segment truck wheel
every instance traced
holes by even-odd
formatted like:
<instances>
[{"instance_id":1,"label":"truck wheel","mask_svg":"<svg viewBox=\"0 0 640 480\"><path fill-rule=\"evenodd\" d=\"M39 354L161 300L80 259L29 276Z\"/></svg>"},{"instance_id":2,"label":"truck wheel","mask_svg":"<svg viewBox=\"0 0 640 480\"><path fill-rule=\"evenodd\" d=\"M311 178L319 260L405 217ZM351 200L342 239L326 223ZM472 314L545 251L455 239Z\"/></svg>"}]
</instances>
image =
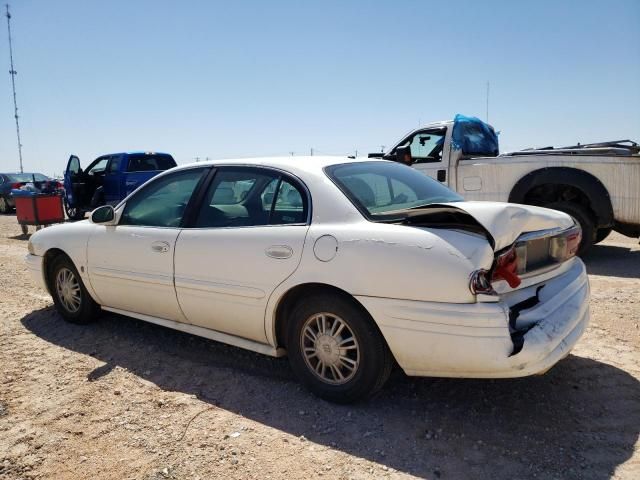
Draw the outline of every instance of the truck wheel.
<instances>
[{"instance_id":1,"label":"truck wheel","mask_svg":"<svg viewBox=\"0 0 640 480\"><path fill-rule=\"evenodd\" d=\"M69 322L79 324L86 324L97 318L101 310L99 305L93 300L87 291L78 272L70 258L65 255L59 255L53 261L49 269L48 280L49 290L52 296L56 310L60 313L63 318Z\"/></svg>"},{"instance_id":2,"label":"truck wheel","mask_svg":"<svg viewBox=\"0 0 640 480\"><path fill-rule=\"evenodd\" d=\"M392 356L384 339L368 314L352 301L341 296L328 294L321 294L306 299L297 305L292 314L287 344L287 351L292 369L301 382L315 394L323 399L338 403L350 403L370 396L380 389L388 379L393 363Z\"/></svg>"},{"instance_id":3,"label":"truck wheel","mask_svg":"<svg viewBox=\"0 0 640 480\"><path fill-rule=\"evenodd\" d=\"M71 220L75 221L84 219L85 212L81 209L77 207L71 207L68 203L66 199L64 201L64 206L65 212L68 218Z\"/></svg>"},{"instance_id":4,"label":"truck wheel","mask_svg":"<svg viewBox=\"0 0 640 480\"><path fill-rule=\"evenodd\" d=\"M611 232L613 228L604 228L602 229L598 229L597 232L595 242L596 244L601 242L607 238Z\"/></svg>"},{"instance_id":5,"label":"truck wheel","mask_svg":"<svg viewBox=\"0 0 640 480\"><path fill-rule=\"evenodd\" d=\"M555 202L543 206L569 214L580 226L582 230L582 239L577 254L581 256L586 254L596 241L596 233L595 222L592 216L585 207L579 204L571 202Z\"/></svg>"}]
</instances>

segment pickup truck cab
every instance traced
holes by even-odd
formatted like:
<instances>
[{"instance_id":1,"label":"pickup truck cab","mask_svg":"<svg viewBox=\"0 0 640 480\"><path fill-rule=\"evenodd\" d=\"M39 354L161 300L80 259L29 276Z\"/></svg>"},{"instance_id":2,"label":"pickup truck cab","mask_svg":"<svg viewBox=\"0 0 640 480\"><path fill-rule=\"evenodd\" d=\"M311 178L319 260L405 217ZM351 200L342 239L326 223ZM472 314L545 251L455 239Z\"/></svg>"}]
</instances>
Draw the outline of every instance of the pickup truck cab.
<instances>
[{"instance_id":1,"label":"pickup truck cab","mask_svg":"<svg viewBox=\"0 0 640 480\"><path fill-rule=\"evenodd\" d=\"M165 170L175 167L176 163L172 156L166 153L148 152L129 152L103 155L94 160L84 171L81 167L80 159L74 155L70 156L64 175L65 199L65 210L69 219L76 220L83 219L86 212L105 204L115 205L146 181Z\"/></svg>"},{"instance_id":2,"label":"pickup truck cab","mask_svg":"<svg viewBox=\"0 0 640 480\"><path fill-rule=\"evenodd\" d=\"M405 163L448 186L468 200L498 201L543 206L568 213L580 224L583 233L579 253L585 254L593 244L603 240L613 230L631 237L640 237L640 148L637 143L626 140L558 148L549 147L499 154L498 138L493 127L476 118L457 115L454 120L432 123L407 133L386 152L369 154L369 157L380 157Z\"/></svg>"}]
</instances>

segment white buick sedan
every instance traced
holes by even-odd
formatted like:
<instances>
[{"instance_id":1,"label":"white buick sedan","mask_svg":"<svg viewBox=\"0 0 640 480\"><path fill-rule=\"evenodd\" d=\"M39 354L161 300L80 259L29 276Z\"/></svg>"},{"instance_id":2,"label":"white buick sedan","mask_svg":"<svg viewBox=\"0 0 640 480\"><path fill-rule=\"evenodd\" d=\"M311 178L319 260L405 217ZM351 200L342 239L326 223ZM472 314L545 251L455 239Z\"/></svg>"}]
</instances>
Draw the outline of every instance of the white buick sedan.
<instances>
[{"instance_id":1,"label":"white buick sedan","mask_svg":"<svg viewBox=\"0 0 640 480\"><path fill-rule=\"evenodd\" d=\"M103 309L270 355L287 355L295 374L314 393L333 402L349 402L371 395L383 386L395 362L409 375L490 378L518 377L544 372L568 354L589 323L588 282L584 265L575 255L581 232L569 215L540 207L488 202L466 202L440 183L409 167L394 162L314 156L220 161L180 166L153 178L114 208L108 205L93 211L90 220L43 229L31 237L26 264L37 280L49 291L60 314L68 321L87 324Z\"/></svg>"}]
</instances>

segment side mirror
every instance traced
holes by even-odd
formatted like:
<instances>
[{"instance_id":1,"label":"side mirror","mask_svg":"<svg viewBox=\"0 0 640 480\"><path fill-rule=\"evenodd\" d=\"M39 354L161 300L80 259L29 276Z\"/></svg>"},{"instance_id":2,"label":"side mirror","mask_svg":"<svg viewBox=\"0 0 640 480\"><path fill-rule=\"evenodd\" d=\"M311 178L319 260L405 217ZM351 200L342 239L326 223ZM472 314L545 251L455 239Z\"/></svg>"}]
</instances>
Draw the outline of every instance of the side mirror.
<instances>
[{"instance_id":1,"label":"side mirror","mask_svg":"<svg viewBox=\"0 0 640 480\"><path fill-rule=\"evenodd\" d=\"M92 223L98 224L111 225L115 225L115 212L114 208L110 205L107 205L96 208L91 214L90 219Z\"/></svg>"},{"instance_id":2,"label":"side mirror","mask_svg":"<svg viewBox=\"0 0 640 480\"><path fill-rule=\"evenodd\" d=\"M395 153L395 161L409 166L413 164L413 161L411 153L411 148L408 144L407 146L401 146L396 148Z\"/></svg>"}]
</instances>

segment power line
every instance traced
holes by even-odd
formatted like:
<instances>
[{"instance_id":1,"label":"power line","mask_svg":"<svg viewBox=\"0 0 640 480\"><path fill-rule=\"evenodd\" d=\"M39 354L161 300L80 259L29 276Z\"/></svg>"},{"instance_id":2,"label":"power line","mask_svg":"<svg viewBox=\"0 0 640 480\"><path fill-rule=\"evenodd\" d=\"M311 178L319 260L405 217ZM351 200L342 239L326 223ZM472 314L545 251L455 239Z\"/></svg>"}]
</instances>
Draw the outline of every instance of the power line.
<instances>
[{"instance_id":1,"label":"power line","mask_svg":"<svg viewBox=\"0 0 640 480\"><path fill-rule=\"evenodd\" d=\"M15 76L18 72L14 69L12 49L12 41L10 23L11 15L9 11L9 4L6 4L6 12L8 32L10 59L10 70L9 72L11 77L12 85L14 108L14 114L16 125L20 169L20 173L23 173L22 147L20 136L18 109L17 104L15 82Z\"/></svg>"}]
</instances>

